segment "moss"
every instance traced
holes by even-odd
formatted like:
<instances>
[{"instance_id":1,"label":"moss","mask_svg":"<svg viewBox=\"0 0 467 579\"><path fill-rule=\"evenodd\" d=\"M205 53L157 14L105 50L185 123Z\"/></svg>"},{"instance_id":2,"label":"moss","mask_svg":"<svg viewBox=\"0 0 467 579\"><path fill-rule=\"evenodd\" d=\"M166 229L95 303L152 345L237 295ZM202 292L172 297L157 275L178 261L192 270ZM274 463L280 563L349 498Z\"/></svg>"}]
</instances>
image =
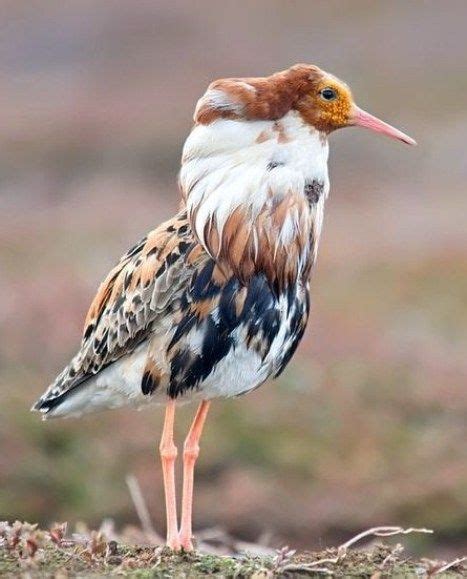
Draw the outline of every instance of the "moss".
<instances>
[{"instance_id":1,"label":"moss","mask_svg":"<svg viewBox=\"0 0 467 579\"><path fill-rule=\"evenodd\" d=\"M32 556L27 551L26 542L22 541L13 548L0 547L0 576L6 578L27 572L29 577L66 577L82 576L91 577L115 575L141 579L154 578L241 577L321 577L325 574L331 574L336 577L358 577L362 578L409 577L425 576L440 568L441 564L427 559L415 560L402 556L402 548L380 544L367 551L357 550L347 551L344 556L338 557L338 549L330 549L320 552L289 553L285 555L259 557L246 554L231 557L196 553L173 553L169 549L144 546L132 546L107 543L100 535L94 534L88 544L60 546L47 539L48 534L41 531L34 531L26 537L34 537L40 532L40 546ZM465 576L467 568L461 564L438 576L443 577Z\"/></svg>"}]
</instances>

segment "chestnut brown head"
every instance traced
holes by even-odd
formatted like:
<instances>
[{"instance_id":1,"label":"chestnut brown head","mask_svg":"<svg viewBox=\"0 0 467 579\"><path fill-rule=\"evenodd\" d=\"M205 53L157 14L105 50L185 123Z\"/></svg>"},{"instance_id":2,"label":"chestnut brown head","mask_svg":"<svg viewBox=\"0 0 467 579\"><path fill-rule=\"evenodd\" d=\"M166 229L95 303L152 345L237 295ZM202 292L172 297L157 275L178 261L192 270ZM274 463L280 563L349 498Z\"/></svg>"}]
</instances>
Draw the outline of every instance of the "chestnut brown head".
<instances>
[{"instance_id":1,"label":"chestnut brown head","mask_svg":"<svg viewBox=\"0 0 467 579\"><path fill-rule=\"evenodd\" d=\"M297 64L286 70L274 74L268 77L220 79L212 83L203 97L199 100L194 117L196 123L207 124L219 118L254 120L277 120L293 110L297 111L306 123L323 133L328 134L337 129L352 126L361 126L411 145L416 144L414 140L400 131L362 110L355 104L350 89L343 81L313 65Z\"/></svg>"}]
</instances>

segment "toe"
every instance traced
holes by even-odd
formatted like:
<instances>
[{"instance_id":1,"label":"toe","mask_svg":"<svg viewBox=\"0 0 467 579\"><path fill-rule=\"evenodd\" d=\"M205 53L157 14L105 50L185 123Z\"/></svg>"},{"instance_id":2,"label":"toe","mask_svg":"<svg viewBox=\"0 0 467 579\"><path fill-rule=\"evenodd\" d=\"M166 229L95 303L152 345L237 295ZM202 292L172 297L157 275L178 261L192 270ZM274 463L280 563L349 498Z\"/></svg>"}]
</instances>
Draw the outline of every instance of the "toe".
<instances>
[{"instance_id":1,"label":"toe","mask_svg":"<svg viewBox=\"0 0 467 579\"><path fill-rule=\"evenodd\" d=\"M180 551L180 550L182 546L179 538L178 536L176 537L167 539L167 546L174 551Z\"/></svg>"},{"instance_id":2,"label":"toe","mask_svg":"<svg viewBox=\"0 0 467 579\"><path fill-rule=\"evenodd\" d=\"M187 538L182 537L180 541L181 546L185 551L189 552L194 550L194 546L191 537Z\"/></svg>"}]
</instances>

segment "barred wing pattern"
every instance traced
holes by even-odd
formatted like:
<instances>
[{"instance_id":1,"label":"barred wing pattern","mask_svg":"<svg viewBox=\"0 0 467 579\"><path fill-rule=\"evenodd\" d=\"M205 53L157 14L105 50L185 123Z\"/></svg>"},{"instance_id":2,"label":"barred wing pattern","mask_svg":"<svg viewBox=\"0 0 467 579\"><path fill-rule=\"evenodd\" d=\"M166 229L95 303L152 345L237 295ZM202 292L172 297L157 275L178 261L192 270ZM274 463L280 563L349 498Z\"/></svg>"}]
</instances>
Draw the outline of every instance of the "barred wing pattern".
<instances>
[{"instance_id":1,"label":"barred wing pattern","mask_svg":"<svg viewBox=\"0 0 467 579\"><path fill-rule=\"evenodd\" d=\"M183 289L187 284L197 262L207 257L193 238L184 212L180 212L177 216L155 229L125 254L100 286L86 317L83 337L80 350L35 405L34 409L45 412L57 406L69 392L123 356L129 354L150 337L154 325L163 317L169 316L176 309Z\"/></svg>"}]
</instances>

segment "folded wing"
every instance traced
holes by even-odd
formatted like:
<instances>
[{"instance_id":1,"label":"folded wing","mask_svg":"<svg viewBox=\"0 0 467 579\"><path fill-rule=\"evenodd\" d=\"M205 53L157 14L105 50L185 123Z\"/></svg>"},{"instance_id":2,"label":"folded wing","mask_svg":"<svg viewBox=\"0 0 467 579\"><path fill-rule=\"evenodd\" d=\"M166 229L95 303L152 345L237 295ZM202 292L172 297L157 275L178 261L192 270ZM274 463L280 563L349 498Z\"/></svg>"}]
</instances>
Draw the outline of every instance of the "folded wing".
<instances>
[{"instance_id":1,"label":"folded wing","mask_svg":"<svg viewBox=\"0 0 467 579\"><path fill-rule=\"evenodd\" d=\"M123 356L131 353L143 342L148 339L159 323L177 309L182 292L191 276L196 263L207 256L193 237L184 211L151 232L123 256L100 286L87 315L80 350L32 408L45 413L59 404L69 392Z\"/></svg>"}]
</instances>

